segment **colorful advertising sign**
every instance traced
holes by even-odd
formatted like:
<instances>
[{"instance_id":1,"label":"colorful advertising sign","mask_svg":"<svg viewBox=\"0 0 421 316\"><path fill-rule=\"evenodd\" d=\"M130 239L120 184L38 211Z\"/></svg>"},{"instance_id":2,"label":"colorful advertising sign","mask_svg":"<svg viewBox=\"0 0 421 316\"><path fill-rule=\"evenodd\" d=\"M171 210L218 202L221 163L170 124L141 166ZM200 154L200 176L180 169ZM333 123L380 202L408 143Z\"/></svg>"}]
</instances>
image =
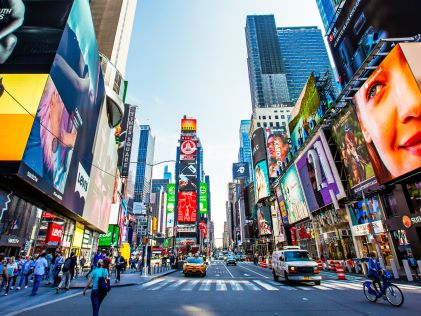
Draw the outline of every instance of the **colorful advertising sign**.
<instances>
[{"instance_id":1,"label":"colorful advertising sign","mask_svg":"<svg viewBox=\"0 0 421 316\"><path fill-rule=\"evenodd\" d=\"M310 142L299 157L295 161L296 166L306 198L307 204L311 212L315 211L323 207L333 203L336 209L338 206L338 201L346 196L335 164L324 134L322 130L319 131Z\"/></svg>"},{"instance_id":2,"label":"colorful advertising sign","mask_svg":"<svg viewBox=\"0 0 421 316\"><path fill-rule=\"evenodd\" d=\"M31 75L21 74L0 74L0 81L6 90L2 93L0 91L0 137L1 141L0 156L0 161L21 161L34 120L48 76L45 74L35 74ZM1 46L1 38L0 40L0 48Z\"/></svg>"},{"instance_id":3,"label":"colorful advertising sign","mask_svg":"<svg viewBox=\"0 0 421 316\"><path fill-rule=\"evenodd\" d=\"M282 220L285 225L289 225L288 219L288 215L284 200L282 194L281 189L279 185L275 186L276 196L280 212L280 214L282 218Z\"/></svg>"},{"instance_id":4,"label":"colorful advertising sign","mask_svg":"<svg viewBox=\"0 0 421 316\"><path fill-rule=\"evenodd\" d=\"M116 245L118 241L119 232L120 230L119 226L115 225L109 225L108 228L108 233L106 234L100 234L99 237L98 246L101 247L109 247L112 245Z\"/></svg>"},{"instance_id":5,"label":"colorful advertising sign","mask_svg":"<svg viewBox=\"0 0 421 316\"><path fill-rule=\"evenodd\" d=\"M39 0L35 1L27 0L4 0L0 2L0 73L49 73L58 46L73 2L73 0Z\"/></svg>"},{"instance_id":6,"label":"colorful advertising sign","mask_svg":"<svg viewBox=\"0 0 421 316\"><path fill-rule=\"evenodd\" d=\"M364 203L363 199L347 206L351 217L352 227L352 232L357 236L369 235L369 223L371 220L375 233L380 233L384 232L384 228L382 224L382 216L381 207L377 196L366 198Z\"/></svg>"},{"instance_id":7,"label":"colorful advertising sign","mask_svg":"<svg viewBox=\"0 0 421 316\"><path fill-rule=\"evenodd\" d=\"M257 128L253 133L251 140L252 154L253 166L254 168L257 164L257 163L263 160L266 160L265 137L265 133L263 129L264 128Z\"/></svg>"},{"instance_id":8,"label":"colorful advertising sign","mask_svg":"<svg viewBox=\"0 0 421 316\"><path fill-rule=\"evenodd\" d=\"M181 131L184 132L196 132L197 128L197 123L196 119L182 119L181 122Z\"/></svg>"},{"instance_id":9,"label":"colorful advertising sign","mask_svg":"<svg viewBox=\"0 0 421 316\"><path fill-rule=\"evenodd\" d=\"M132 106L128 108L128 115L126 119L124 129L126 132L121 137L121 142L124 143L122 153L119 152L119 163L119 167L121 164L121 177L127 177L129 172L131 155L133 139L133 130L134 124L136 117L136 107Z\"/></svg>"},{"instance_id":10,"label":"colorful advertising sign","mask_svg":"<svg viewBox=\"0 0 421 316\"><path fill-rule=\"evenodd\" d=\"M257 202L265 198L270 196L270 187L268 173L268 169L266 160L264 160L260 162L255 166L254 188L255 192L255 197Z\"/></svg>"},{"instance_id":11,"label":"colorful advertising sign","mask_svg":"<svg viewBox=\"0 0 421 316\"><path fill-rule=\"evenodd\" d=\"M265 206L257 209L257 218L259 230L259 235L262 236L272 235L272 224L270 207L269 206Z\"/></svg>"},{"instance_id":12,"label":"colorful advertising sign","mask_svg":"<svg viewBox=\"0 0 421 316\"><path fill-rule=\"evenodd\" d=\"M197 189L196 181L197 179L197 167L196 162L180 161L179 186L178 184L179 191L196 191Z\"/></svg>"},{"instance_id":13,"label":"colorful advertising sign","mask_svg":"<svg viewBox=\"0 0 421 316\"><path fill-rule=\"evenodd\" d=\"M167 202L166 207L167 223L167 227L173 227L174 225L174 212L175 206L176 188L174 183L168 183L167 192Z\"/></svg>"},{"instance_id":14,"label":"colorful advertising sign","mask_svg":"<svg viewBox=\"0 0 421 316\"><path fill-rule=\"evenodd\" d=\"M200 186L199 205L199 213L202 215L208 214L208 187L207 183L200 182Z\"/></svg>"},{"instance_id":15,"label":"colorful advertising sign","mask_svg":"<svg viewBox=\"0 0 421 316\"><path fill-rule=\"evenodd\" d=\"M279 175L282 164L288 156L289 147L288 138L289 138L287 134L284 130L272 130L268 129L267 142L266 141L267 146L267 150L269 171L269 178L275 178Z\"/></svg>"},{"instance_id":16,"label":"colorful advertising sign","mask_svg":"<svg viewBox=\"0 0 421 316\"><path fill-rule=\"evenodd\" d=\"M176 240L176 245L179 247L186 247L188 245L192 246L197 244L197 238L193 237L177 237Z\"/></svg>"},{"instance_id":17,"label":"colorful advertising sign","mask_svg":"<svg viewBox=\"0 0 421 316\"><path fill-rule=\"evenodd\" d=\"M297 171L293 164L285 173L281 179L280 184L282 195L283 196L288 214L288 221L290 225L297 222L308 217L309 216L307 207L303 192L301 187L300 182Z\"/></svg>"},{"instance_id":18,"label":"colorful advertising sign","mask_svg":"<svg viewBox=\"0 0 421 316\"><path fill-rule=\"evenodd\" d=\"M89 3L84 0L76 0L73 6L58 49L30 134L19 171L19 176L50 196L58 202L77 214L82 215L90 181L90 176L93 163L93 146L96 133L99 114L103 101L105 91L103 78L100 68L99 58Z\"/></svg>"},{"instance_id":19,"label":"colorful advertising sign","mask_svg":"<svg viewBox=\"0 0 421 316\"><path fill-rule=\"evenodd\" d=\"M81 248L84 234L84 225L78 222L76 222L75 229L73 236L73 238L72 247Z\"/></svg>"},{"instance_id":20,"label":"colorful advertising sign","mask_svg":"<svg viewBox=\"0 0 421 316\"><path fill-rule=\"evenodd\" d=\"M192 224L181 224L177 225L177 233L196 233L196 224L194 223Z\"/></svg>"},{"instance_id":21,"label":"colorful advertising sign","mask_svg":"<svg viewBox=\"0 0 421 316\"><path fill-rule=\"evenodd\" d=\"M197 193L193 191L194 192L178 192L178 206L177 208L178 212L177 217L177 221L181 223L191 223L196 222L197 216Z\"/></svg>"},{"instance_id":22,"label":"colorful advertising sign","mask_svg":"<svg viewBox=\"0 0 421 316\"><path fill-rule=\"evenodd\" d=\"M394 38L409 37L421 33L421 26L419 18L419 12L421 12L421 2L418 0L405 0L401 1L391 0L372 0L368 1L356 0L347 0L340 12L328 36L328 40L342 86L347 84L379 41L384 38Z\"/></svg>"},{"instance_id":23,"label":"colorful advertising sign","mask_svg":"<svg viewBox=\"0 0 421 316\"><path fill-rule=\"evenodd\" d=\"M419 57L421 53L421 43L403 43L394 47L387 57L382 61L378 67L370 76L353 98L361 128L376 177L381 184L391 181L421 168L421 93L420 89L421 79L421 63Z\"/></svg>"},{"instance_id":24,"label":"colorful advertising sign","mask_svg":"<svg viewBox=\"0 0 421 316\"><path fill-rule=\"evenodd\" d=\"M203 221L202 220L199 224L199 229L201 233L202 236L205 237L207 236L208 229L207 227L207 223Z\"/></svg>"},{"instance_id":25,"label":"colorful advertising sign","mask_svg":"<svg viewBox=\"0 0 421 316\"><path fill-rule=\"evenodd\" d=\"M348 105L338 116L331 126L332 136L340 151L342 160L346 169L347 177L350 187L354 193L359 192L362 188L378 183L374 177L374 172L367 150L366 144L355 112L351 105Z\"/></svg>"},{"instance_id":26,"label":"colorful advertising sign","mask_svg":"<svg viewBox=\"0 0 421 316\"><path fill-rule=\"evenodd\" d=\"M241 162L237 163L233 163L232 172L233 180L243 180L248 179L250 178L249 169L249 164L246 162Z\"/></svg>"},{"instance_id":27,"label":"colorful advertising sign","mask_svg":"<svg viewBox=\"0 0 421 316\"><path fill-rule=\"evenodd\" d=\"M50 222L48 226L47 232L46 243L60 243L63 233L63 226L60 225L53 222Z\"/></svg>"},{"instance_id":28,"label":"colorful advertising sign","mask_svg":"<svg viewBox=\"0 0 421 316\"><path fill-rule=\"evenodd\" d=\"M289 127L292 151L294 153L298 151L298 150L309 136L311 132L318 124L325 113L326 109L321 105L317 89L315 83L313 72L308 79L302 91L300 96L291 112L289 122Z\"/></svg>"}]
</instances>

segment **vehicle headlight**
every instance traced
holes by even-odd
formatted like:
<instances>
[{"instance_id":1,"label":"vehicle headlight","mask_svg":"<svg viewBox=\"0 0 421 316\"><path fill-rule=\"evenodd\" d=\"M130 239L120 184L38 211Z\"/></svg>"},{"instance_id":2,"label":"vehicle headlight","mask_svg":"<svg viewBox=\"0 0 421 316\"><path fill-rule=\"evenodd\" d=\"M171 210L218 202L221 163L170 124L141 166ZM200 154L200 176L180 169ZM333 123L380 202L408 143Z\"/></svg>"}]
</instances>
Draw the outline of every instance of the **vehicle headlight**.
<instances>
[{"instance_id":1,"label":"vehicle headlight","mask_svg":"<svg viewBox=\"0 0 421 316\"><path fill-rule=\"evenodd\" d=\"M297 272L297 268L295 266L291 266L288 268L289 272L296 273Z\"/></svg>"},{"instance_id":2,"label":"vehicle headlight","mask_svg":"<svg viewBox=\"0 0 421 316\"><path fill-rule=\"evenodd\" d=\"M316 274L320 273L320 271L318 267L319 266L314 266L313 268L315 274L316 272Z\"/></svg>"}]
</instances>

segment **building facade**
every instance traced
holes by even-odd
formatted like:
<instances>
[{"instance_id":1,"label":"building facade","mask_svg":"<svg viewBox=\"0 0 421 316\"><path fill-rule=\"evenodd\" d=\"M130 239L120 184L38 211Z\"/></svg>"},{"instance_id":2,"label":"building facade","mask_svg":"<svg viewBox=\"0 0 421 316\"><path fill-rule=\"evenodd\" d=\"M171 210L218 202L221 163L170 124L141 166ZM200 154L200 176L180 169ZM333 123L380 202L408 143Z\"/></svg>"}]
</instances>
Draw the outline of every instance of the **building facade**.
<instances>
[{"instance_id":1,"label":"building facade","mask_svg":"<svg viewBox=\"0 0 421 316\"><path fill-rule=\"evenodd\" d=\"M334 22L335 18L340 11L340 9L345 1L346 0L316 0L317 5L319 10L322 21L326 32L331 28Z\"/></svg>"},{"instance_id":2,"label":"building facade","mask_svg":"<svg viewBox=\"0 0 421 316\"><path fill-rule=\"evenodd\" d=\"M240 162L244 162L248 163L249 169L249 181L252 181L252 161L251 146L249 134L251 122L251 120L241 120L240 124L239 133L240 144L238 156L238 161Z\"/></svg>"}]
</instances>

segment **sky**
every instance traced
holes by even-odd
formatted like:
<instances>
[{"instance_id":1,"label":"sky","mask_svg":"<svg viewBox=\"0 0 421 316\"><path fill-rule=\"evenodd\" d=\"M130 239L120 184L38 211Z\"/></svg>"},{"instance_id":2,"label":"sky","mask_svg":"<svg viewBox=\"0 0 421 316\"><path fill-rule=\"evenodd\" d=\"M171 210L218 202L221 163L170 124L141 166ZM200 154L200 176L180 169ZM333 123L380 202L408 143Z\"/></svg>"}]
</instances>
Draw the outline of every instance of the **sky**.
<instances>
[{"instance_id":1,"label":"sky","mask_svg":"<svg viewBox=\"0 0 421 316\"><path fill-rule=\"evenodd\" d=\"M238 161L240 119L250 119L252 111L247 65L247 53L244 29L247 15L274 14L277 26L317 26L323 30L321 19L316 6L316 0L138 0L136 16L132 36L125 78L129 81L127 102L140 107L137 115L141 124L151 125L152 133L156 138L154 162L175 159L177 143L180 135L180 121L183 115L196 118L198 122L197 133L202 143L204 151L204 167L206 174L210 175L212 219L215 224L216 245L222 245L223 224L226 219L225 203L228 195L227 185L232 179L232 163ZM163 165L154 167L154 178L162 178ZM173 163L170 168L174 169Z\"/></svg>"}]
</instances>

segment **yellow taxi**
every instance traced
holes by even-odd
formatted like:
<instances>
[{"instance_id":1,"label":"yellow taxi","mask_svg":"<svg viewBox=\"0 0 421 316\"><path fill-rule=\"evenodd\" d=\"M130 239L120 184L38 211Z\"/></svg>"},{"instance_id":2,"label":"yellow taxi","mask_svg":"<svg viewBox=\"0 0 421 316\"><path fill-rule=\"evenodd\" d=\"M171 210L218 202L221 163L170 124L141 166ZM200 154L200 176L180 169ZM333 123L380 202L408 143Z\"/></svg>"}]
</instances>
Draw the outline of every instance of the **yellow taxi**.
<instances>
[{"instance_id":1,"label":"yellow taxi","mask_svg":"<svg viewBox=\"0 0 421 316\"><path fill-rule=\"evenodd\" d=\"M206 264L203 259L204 258L198 257L188 257L185 262L183 266L183 272L186 277L192 274L198 274L203 277L207 276L206 275Z\"/></svg>"}]
</instances>

